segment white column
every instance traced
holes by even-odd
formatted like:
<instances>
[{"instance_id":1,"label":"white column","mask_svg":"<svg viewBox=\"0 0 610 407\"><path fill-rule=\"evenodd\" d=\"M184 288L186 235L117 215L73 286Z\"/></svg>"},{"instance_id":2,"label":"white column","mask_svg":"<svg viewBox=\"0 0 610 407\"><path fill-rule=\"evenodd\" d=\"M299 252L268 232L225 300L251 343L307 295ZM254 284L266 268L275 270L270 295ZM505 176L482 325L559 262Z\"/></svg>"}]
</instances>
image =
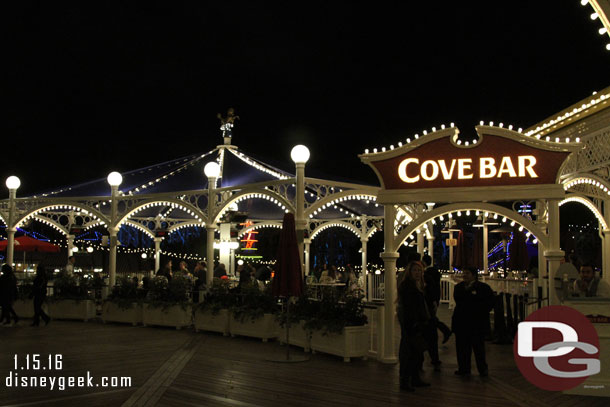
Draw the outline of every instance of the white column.
<instances>
[{"instance_id":1,"label":"white column","mask_svg":"<svg viewBox=\"0 0 610 407\"><path fill-rule=\"evenodd\" d=\"M451 272L453 269L453 245L450 245L449 248L449 271ZM448 237L451 241L453 238L453 231L449 231Z\"/></svg>"},{"instance_id":2,"label":"white column","mask_svg":"<svg viewBox=\"0 0 610 407\"><path fill-rule=\"evenodd\" d=\"M219 250L219 263L225 264L225 268L228 275L234 275L234 271L232 266L231 249L227 246L231 239L230 233L231 225L230 223L222 223L219 228L220 232L220 237L221 247Z\"/></svg>"},{"instance_id":3,"label":"white column","mask_svg":"<svg viewBox=\"0 0 610 407\"><path fill-rule=\"evenodd\" d=\"M431 233L431 236L427 238L428 244L428 254L431 258L431 265L434 265L434 244L435 238ZM434 229L428 229L432 231Z\"/></svg>"},{"instance_id":4,"label":"white column","mask_svg":"<svg viewBox=\"0 0 610 407\"><path fill-rule=\"evenodd\" d=\"M306 276L308 276L310 272L310 247L311 239L307 238L309 239L304 239L304 249L305 263L305 267L304 272Z\"/></svg>"},{"instance_id":5,"label":"white column","mask_svg":"<svg viewBox=\"0 0 610 407\"><path fill-rule=\"evenodd\" d=\"M380 346L380 361L387 363L396 363L397 359L395 343L395 319L396 299L397 295L396 288L396 262L399 256L395 250L394 223L396 216L396 210L393 204L386 204L384 207L384 243L385 245L384 252L380 255L384 262L385 273L384 278L384 304L385 308L384 317L384 333L382 338L377 342Z\"/></svg>"},{"instance_id":6,"label":"white column","mask_svg":"<svg viewBox=\"0 0 610 407\"><path fill-rule=\"evenodd\" d=\"M483 268L484 273L485 273L489 272L488 267L489 269L488 260L488 250L489 252L488 244L489 246L488 239L488 227L483 220L483 226L482 230L483 236Z\"/></svg>"},{"instance_id":7,"label":"white column","mask_svg":"<svg viewBox=\"0 0 610 407\"><path fill-rule=\"evenodd\" d=\"M214 237L216 229L213 225L206 224L207 238L207 243L206 247L207 251L206 260L207 266L206 285L209 289L211 286L213 278L214 268Z\"/></svg>"},{"instance_id":8,"label":"white column","mask_svg":"<svg viewBox=\"0 0 610 407\"><path fill-rule=\"evenodd\" d=\"M362 275L364 275L366 280L367 270L367 247L368 239L364 238L361 238L361 248L362 252L361 269Z\"/></svg>"},{"instance_id":9,"label":"white column","mask_svg":"<svg viewBox=\"0 0 610 407\"><path fill-rule=\"evenodd\" d=\"M155 252L154 256L155 260L155 264L154 273L156 273L160 268L160 246L162 239L161 237L156 237L154 238Z\"/></svg>"},{"instance_id":10,"label":"white column","mask_svg":"<svg viewBox=\"0 0 610 407\"><path fill-rule=\"evenodd\" d=\"M6 261L12 268L14 261L14 238L16 230L15 223L15 209L16 189L12 188L9 188L9 218L7 228L7 257Z\"/></svg>"},{"instance_id":11,"label":"white column","mask_svg":"<svg viewBox=\"0 0 610 407\"><path fill-rule=\"evenodd\" d=\"M610 228L602 231L603 238L602 239L602 279L610 284Z\"/></svg>"},{"instance_id":12,"label":"white column","mask_svg":"<svg viewBox=\"0 0 610 407\"><path fill-rule=\"evenodd\" d=\"M299 249L301 264L303 264L304 232L307 222L305 218L304 211L305 192L304 189L304 176L305 163L299 163L295 163L296 169L296 207L295 222L297 241Z\"/></svg>"},{"instance_id":13,"label":"white column","mask_svg":"<svg viewBox=\"0 0 610 407\"><path fill-rule=\"evenodd\" d=\"M112 287L116 284L116 260L117 238L117 233L118 231L117 226L118 218L117 220L118 206L118 185L114 185L116 186L111 186L111 227L108 229L109 233L110 246L109 247L109 286Z\"/></svg>"},{"instance_id":14,"label":"white column","mask_svg":"<svg viewBox=\"0 0 610 407\"><path fill-rule=\"evenodd\" d=\"M67 250L68 248L67 254L68 258L73 255L73 251L75 235L68 235L66 236L67 244ZM66 262L68 261L66 258Z\"/></svg>"},{"instance_id":15,"label":"white column","mask_svg":"<svg viewBox=\"0 0 610 407\"><path fill-rule=\"evenodd\" d=\"M548 270L549 278L548 282L549 286L549 305L559 305L559 300L555 286L555 280L556 273L565 254L560 248L560 225L558 200L554 199L548 201L548 226L549 248L544 251L544 255L548 262Z\"/></svg>"},{"instance_id":16,"label":"white column","mask_svg":"<svg viewBox=\"0 0 610 407\"><path fill-rule=\"evenodd\" d=\"M424 254L425 232L425 228L422 228L420 233L416 233L417 245L417 251L422 257Z\"/></svg>"}]
</instances>

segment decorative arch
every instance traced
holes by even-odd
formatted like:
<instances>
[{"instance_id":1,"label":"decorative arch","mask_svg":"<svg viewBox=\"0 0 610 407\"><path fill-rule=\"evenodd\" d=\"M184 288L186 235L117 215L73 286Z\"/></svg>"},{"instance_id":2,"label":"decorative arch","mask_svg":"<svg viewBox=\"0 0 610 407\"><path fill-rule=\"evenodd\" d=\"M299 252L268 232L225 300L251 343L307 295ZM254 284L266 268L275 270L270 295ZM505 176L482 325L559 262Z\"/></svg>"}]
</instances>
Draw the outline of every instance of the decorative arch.
<instances>
[{"instance_id":1,"label":"decorative arch","mask_svg":"<svg viewBox=\"0 0 610 407\"><path fill-rule=\"evenodd\" d=\"M562 185L564 186L564 190L568 191L571 188L577 185L583 184L587 184L593 187L595 187L604 192L602 193L610 198L610 182L591 173L578 173L569 177L562 181Z\"/></svg>"},{"instance_id":2,"label":"decorative arch","mask_svg":"<svg viewBox=\"0 0 610 407\"><path fill-rule=\"evenodd\" d=\"M281 229L282 227L282 223L280 222L273 221L269 221L267 222L263 222L255 224L249 227L245 228L238 234L238 238L240 238L251 231L264 228L276 228Z\"/></svg>"},{"instance_id":3,"label":"decorative arch","mask_svg":"<svg viewBox=\"0 0 610 407\"><path fill-rule=\"evenodd\" d=\"M592 201L585 197L575 194L569 194L566 198L559 203L559 207L563 205L570 202L577 202L585 206L594 214L597 219L603 230L608 230L608 225L603 216L599 210Z\"/></svg>"},{"instance_id":4,"label":"decorative arch","mask_svg":"<svg viewBox=\"0 0 610 407\"><path fill-rule=\"evenodd\" d=\"M93 219L98 220L103 224L108 225L110 222L107 217L97 210L92 208L81 205L75 204L73 202L67 203L63 203L59 202L51 205L47 204L36 207L32 209L26 214L17 220L14 226L19 227L26 221L33 218L38 214L47 210L68 209L80 211L91 216Z\"/></svg>"},{"instance_id":5,"label":"decorative arch","mask_svg":"<svg viewBox=\"0 0 610 407\"><path fill-rule=\"evenodd\" d=\"M484 211L500 215L519 224L533 234L540 244L544 247L548 247L548 238L539 227L530 220L511 210L498 205L488 203L476 202L467 202L465 203L457 203L445 205L434 209L432 211L426 212L405 227L394 239L395 245L394 250L402 245L407 238L418 229L428 222L439 216L459 211L474 210Z\"/></svg>"},{"instance_id":6,"label":"decorative arch","mask_svg":"<svg viewBox=\"0 0 610 407\"><path fill-rule=\"evenodd\" d=\"M32 219L39 222L43 223L53 228L64 236L68 236L68 233L64 227L60 224L50 219L44 218L37 215L35 215Z\"/></svg>"},{"instance_id":7,"label":"decorative arch","mask_svg":"<svg viewBox=\"0 0 610 407\"><path fill-rule=\"evenodd\" d=\"M167 233L168 231L168 235L180 229L190 227L205 227L205 222L186 222L182 223L176 224L168 228Z\"/></svg>"},{"instance_id":8,"label":"decorative arch","mask_svg":"<svg viewBox=\"0 0 610 407\"><path fill-rule=\"evenodd\" d=\"M288 212L296 212L291 202L275 192L264 189L260 190L252 191L244 191L234 195L231 199L224 203L215 217L212 223L217 223L222 216L230 207L234 203L238 203L244 200L254 198L265 199L277 204L279 206L284 210Z\"/></svg>"},{"instance_id":9,"label":"decorative arch","mask_svg":"<svg viewBox=\"0 0 610 407\"><path fill-rule=\"evenodd\" d=\"M343 191L331 194L314 203L305 210L305 216L308 217L313 216L317 211L322 209L327 206L333 205L339 202L355 199L365 199L376 202L377 196L370 191L354 190L343 190ZM350 198L348 199L342 199L344 198Z\"/></svg>"},{"instance_id":10,"label":"decorative arch","mask_svg":"<svg viewBox=\"0 0 610 407\"><path fill-rule=\"evenodd\" d=\"M116 227L118 228L132 216L137 213L145 209L156 206L169 206L173 208L178 208L183 210L199 221L203 223L206 218L199 208L196 207L191 204L178 199L169 198L171 199L155 200L150 200L142 203L127 213L117 222Z\"/></svg>"},{"instance_id":11,"label":"decorative arch","mask_svg":"<svg viewBox=\"0 0 610 407\"><path fill-rule=\"evenodd\" d=\"M2 215L2 213L0 213L0 222L6 225L7 225L7 223Z\"/></svg>"},{"instance_id":12,"label":"decorative arch","mask_svg":"<svg viewBox=\"0 0 610 407\"><path fill-rule=\"evenodd\" d=\"M372 235L379 231L383 230L381 229L380 229L376 226L374 226L366 235L366 239L370 239Z\"/></svg>"},{"instance_id":13,"label":"decorative arch","mask_svg":"<svg viewBox=\"0 0 610 407\"><path fill-rule=\"evenodd\" d=\"M330 222L324 223L315 228L310 235L310 239L312 240L322 231L328 228L333 227L342 227L347 229L351 231L359 238L361 238L361 234L360 230L353 225L347 222L343 221L332 221Z\"/></svg>"},{"instance_id":14,"label":"decorative arch","mask_svg":"<svg viewBox=\"0 0 610 407\"><path fill-rule=\"evenodd\" d=\"M132 227L141 231L153 239L156 236L150 230L135 222L127 220L122 225L128 226Z\"/></svg>"}]
</instances>

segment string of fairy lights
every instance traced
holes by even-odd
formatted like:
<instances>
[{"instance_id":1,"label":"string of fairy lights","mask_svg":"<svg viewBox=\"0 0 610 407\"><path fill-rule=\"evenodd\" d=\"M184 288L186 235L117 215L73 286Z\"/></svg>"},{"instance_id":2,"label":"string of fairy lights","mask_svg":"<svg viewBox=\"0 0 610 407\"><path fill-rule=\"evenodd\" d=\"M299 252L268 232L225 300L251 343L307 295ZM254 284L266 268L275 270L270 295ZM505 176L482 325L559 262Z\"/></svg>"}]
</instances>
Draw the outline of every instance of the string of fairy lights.
<instances>
[{"instance_id":1,"label":"string of fairy lights","mask_svg":"<svg viewBox=\"0 0 610 407\"><path fill-rule=\"evenodd\" d=\"M599 5L595 2L588 0L580 0L581 5L585 7L588 3L592 7L594 12L590 16L591 21L601 20L600 16L600 12L603 10L598 10ZM602 23L602 27L598 29L599 35L604 35L608 34L610 37L610 32L608 32L608 28ZM610 51L610 41L605 46L606 50Z\"/></svg>"},{"instance_id":2,"label":"string of fairy lights","mask_svg":"<svg viewBox=\"0 0 610 407\"><path fill-rule=\"evenodd\" d=\"M552 121L542 126L540 126L535 130L531 130L524 134L522 128L518 128L515 132L513 125L509 125L505 128L503 122L496 125L491 120L488 124L489 127L493 127L505 129L527 136L531 136L535 133L549 126L555 124L556 120L552 120ZM578 109L559 117L564 120L579 112L585 108L587 108L608 98L608 95L603 95L596 99L587 104L583 104L584 108ZM439 129L432 127L430 134L427 129L422 131L423 136L431 135L448 128L443 123ZM373 148L372 153L375 154L393 150L396 148L393 144L386 148L385 146L380 148ZM420 137L419 132L413 136L413 141L410 137L405 140L406 144L410 144L411 142L419 139ZM477 144L477 138L463 142L465 147ZM401 141L396 144L400 148L405 144ZM462 140L457 139L455 144L462 145ZM369 154L372 152L368 149L364 149L364 154ZM544 140L551 143L552 141L548 135ZM556 137L554 142L559 143L563 141ZM455 128L454 123L450 123L449 129ZM570 143L570 138L566 138L563 142L568 143ZM541 139L541 135L537 134L534 138ZM580 143L580 138L576 137L575 142ZM479 121L481 126L485 125L484 121Z\"/></svg>"}]
</instances>

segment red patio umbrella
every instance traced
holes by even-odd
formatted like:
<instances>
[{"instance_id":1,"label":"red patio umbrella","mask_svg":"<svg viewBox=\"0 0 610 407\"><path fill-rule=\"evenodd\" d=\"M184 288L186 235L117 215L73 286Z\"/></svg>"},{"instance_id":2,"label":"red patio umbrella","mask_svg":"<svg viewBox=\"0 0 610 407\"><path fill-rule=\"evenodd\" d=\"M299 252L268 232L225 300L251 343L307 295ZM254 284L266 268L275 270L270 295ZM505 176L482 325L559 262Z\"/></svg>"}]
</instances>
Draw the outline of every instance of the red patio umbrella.
<instances>
[{"instance_id":1,"label":"red patio umbrella","mask_svg":"<svg viewBox=\"0 0 610 407\"><path fill-rule=\"evenodd\" d=\"M29 237L30 236L22 236L14 239L14 250L22 252L44 252L51 253L58 252L61 250L59 246L40 240ZM8 244L8 240L0 241L0 251L6 251Z\"/></svg>"},{"instance_id":2,"label":"red patio umbrella","mask_svg":"<svg viewBox=\"0 0 610 407\"><path fill-rule=\"evenodd\" d=\"M462 230L459 230L457 238L457 246L455 246L453 253L453 266L459 269L463 269L463 268L471 265L471 262L466 252L466 243L464 238L464 234Z\"/></svg>"},{"instance_id":3,"label":"red patio umbrella","mask_svg":"<svg viewBox=\"0 0 610 407\"><path fill-rule=\"evenodd\" d=\"M513 233L513 237L512 242L510 246L510 253L509 266L511 270L517 270L522 271L527 269L529 265L529 258L527 250L526 240L523 232L516 230Z\"/></svg>"},{"instance_id":4,"label":"red patio umbrella","mask_svg":"<svg viewBox=\"0 0 610 407\"><path fill-rule=\"evenodd\" d=\"M291 213L286 213L283 218L282 231L280 236L277 257L276 269L272 284L272 292L275 297L283 297L300 296L303 292L303 281L301 269L301 264L296 236L294 215Z\"/></svg>"},{"instance_id":5,"label":"red patio umbrella","mask_svg":"<svg viewBox=\"0 0 610 407\"><path fill-rule=\"evenodd\" d=\"M274 360L284 362L298 362L308 360L307 358L290 358L289 332L290 322L290 297L295 296L301 296L303 293L303 279L301 269L301 263L296 235L294 214L290 213L286 213L283 218L282 229L279 241L276 268L272 283L272 294L276 297L281 297L285 299L287 316L286 327L286 360Z\"/></svg>"}]
</instances>

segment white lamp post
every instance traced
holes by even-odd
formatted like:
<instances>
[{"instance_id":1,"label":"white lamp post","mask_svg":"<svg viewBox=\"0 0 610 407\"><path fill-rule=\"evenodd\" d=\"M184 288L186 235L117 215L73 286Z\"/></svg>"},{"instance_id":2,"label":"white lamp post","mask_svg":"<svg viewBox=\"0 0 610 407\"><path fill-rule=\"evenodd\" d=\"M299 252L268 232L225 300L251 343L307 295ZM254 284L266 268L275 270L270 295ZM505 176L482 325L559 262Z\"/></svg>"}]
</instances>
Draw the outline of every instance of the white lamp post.
<instances>
[{"instance_id":1,"label":"white lamp post","mask_svg":"<svg viewBox=\"0 0 610 407\"><path fill-rule=\"evenodd\" d=\"M106 179L111 187L111 224L108 229L110 237L109 256L109 283L110 287L114 287L116 280L116 260L117 238L118 229L117 231L118 193L118 188L122 181L122 175L117 172L111 172Z\"/></svg>"},{"instance_id":2,"label":"white lamp post","mask_svg":"<svg viewBox=\"0 0 610 407\"><path fill-rule=\"evenodd\" d=\"M13 265L14 253L14 237L16 230L14 223L15 223L15 208L16 190L20 187L21 183L19 178L15 176L9 176L6 180L6 185L9 190L9 216L7 228L7 263L11 266Z\"/></svg>"},{"instance_id":3,"label":"white lamp post","mask_svg":"<svg viewBox=\"0 0 610 407\"><path fill-rule=\"evenodd\" d=\"M304 243L304 231L307 224L304 213L304 204L305 194L304 187L305 165L310 156L310 151L305 145L297 145L291 149L291 159L295 162L296 170L296 207L295 222L298 246L299 246L300 262L301 266L303 265Z\"/></svg>"},{"instance_id":4,"label":"white lamp post","mask_svg":"<svg viewBox=\"0 0 610 407\"><path fill-rule=\"evenodd\" d=\"M216 181L220 174L220 165L213 160L205 165L204 170L205 175L208 179L208 219L206 224L207 238L207 268L206 283L207 287L211 287L214 269L214 237L216 226L213 222L215 213L215 194L214 190L216 185Z\"/></svg>"}]
</instances>

